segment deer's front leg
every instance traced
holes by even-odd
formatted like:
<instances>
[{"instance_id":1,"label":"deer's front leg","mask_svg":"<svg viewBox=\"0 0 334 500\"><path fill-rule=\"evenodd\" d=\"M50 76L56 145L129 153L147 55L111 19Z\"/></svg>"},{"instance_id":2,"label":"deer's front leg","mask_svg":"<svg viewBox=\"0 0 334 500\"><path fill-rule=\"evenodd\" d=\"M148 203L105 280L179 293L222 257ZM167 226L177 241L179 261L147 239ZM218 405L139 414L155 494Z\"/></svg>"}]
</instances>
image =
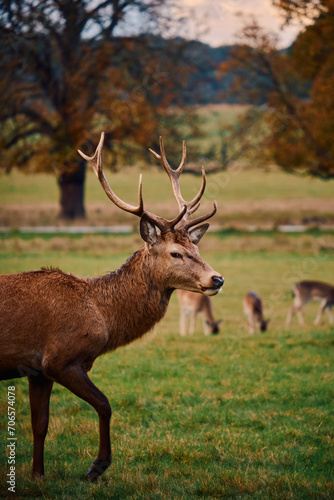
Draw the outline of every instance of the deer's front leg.
<instances>
[{"instance_id":1,"label":"deer's front leg","mask_svg":"<svg viewBox=\"0 0 334 500\"><path fill-rule=\"evenodd\" d=\"M252 314L251 313L248 317L249 334L254 334L255 330L255 322L254 318Z\"/></svg>"},{"instance_id":2,"label":"deer's front leg","mask_svg":"<svg viewBox=\"0 0 334 500\"><path fill-rule=\"evenodd\" d=\"M204 316L203 315L202 320L204 334L205 336L209 336L212 332L211 330L211 326Z\"/></svg>"},{"instance_id":3,"label":"deer's front leg","mask_svg":"<svg viewBox=\"0 0 334 500\"><path fill-rule=\"evenodd\" d=\"M44 476L44 443L48 428L49 418L49 403L53 382L40 374L32 376L28 376L29 384L29 392L31 412L31 419L33 435L33 476Z\"/></svg>"},{"instance_id":4,"label":"deer's front leg","mask_svg":"<svg viewBox=\"0 0 334 500\"><path fill-rule=\"evenodd\" d=\"M111 415L111 408L108 400L104 394L94 385L82 367L78 366L72 366L62 369L61 373L56 376L56 380L73 393L93 406L99 417L99 450L97 458L88 471L88 478L91 482L95 480L111 465L110 423Z\"/></svg>"},{"instance_id":5,"label":"deer's front leg","mask_svg":"<svg viewBox=\"0 0 334 500\"><path fill-rule=\"evenodd\" d=\"M188 317L189 315L187 309L184 307L183 306L180 310L180 321L179 325L180 333L181 336L186 336L187 334L187 329Z\"/></svg>"}]
</instances>

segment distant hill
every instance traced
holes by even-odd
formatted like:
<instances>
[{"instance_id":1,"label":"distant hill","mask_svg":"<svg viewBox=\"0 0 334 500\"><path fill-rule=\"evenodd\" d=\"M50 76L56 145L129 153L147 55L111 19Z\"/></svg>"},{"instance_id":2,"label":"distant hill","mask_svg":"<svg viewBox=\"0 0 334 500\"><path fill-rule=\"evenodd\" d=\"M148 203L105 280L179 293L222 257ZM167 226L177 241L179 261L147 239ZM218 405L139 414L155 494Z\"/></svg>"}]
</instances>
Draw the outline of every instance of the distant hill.
<instances>
[{"instance_id":1,"label":"distant hill","mask_svg":"<svg viewBox=\"0 0 334 500\"><path fill-rule=\"evenodd\" d=\"M141 68L148 64L149 59L154 57L159 60L159 71L169 71L171 80L178 80L177 91L178 95L176 100L186 105L203 105L211 103L232 103L237 101L242 104L250 102L241 94L233 97L227 95L232 83L234 76L233 72L222 77L219 73L219 67L221 63L228 61L230 53L234 46L223 46L215 48L198 41L188 41L180 37L169 39L165 39L160 36L150 35L142 35L138 37L120 38L113 41L113 53L111 59L112 66L125 68L132 74L139 73ZM175 66L175 74L170 70Z\"/></svg>"},{"instance_id":2,"label":"distant hill","mask_svg":"<svg viewBox=\"0 0 334 500\"><path fill-rule=\"evenodd\" d=\"M185 104L205 104L217 102L235 102L235 99L226 96L227 92L231 85L233 78L233 72L223 78L218 72L220 64L228 61L231 50L234 46L223 46L214 48L209 45L196 41L188 41L183 40L183 59L185 64L191 66L191 72L185 88L181 90L184 96Z\"/></svg>"}]
</instances>

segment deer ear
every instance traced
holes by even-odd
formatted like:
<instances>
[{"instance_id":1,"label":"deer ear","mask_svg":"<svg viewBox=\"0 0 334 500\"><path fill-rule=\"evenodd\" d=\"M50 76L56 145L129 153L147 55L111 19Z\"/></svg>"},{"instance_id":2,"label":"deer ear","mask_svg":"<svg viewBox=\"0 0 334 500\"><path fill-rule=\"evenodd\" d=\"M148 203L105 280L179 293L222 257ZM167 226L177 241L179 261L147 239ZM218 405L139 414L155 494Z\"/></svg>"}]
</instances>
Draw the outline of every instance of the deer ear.
<instances>
[{"instance_id":1,"label":"deer ear","mask_svg":"<svg viewBox=\"0 0 334 500\"><path fill-rule=\"evenodd\" d=\"M209 227L209 223L205 223L207 224L203 224L190 231L189 236L190 240L196 245L197 245Z\"/></svg>"},{"instance_id":2,"label":"deer ear","mask_svg":"<svg viewBox=\"0 0 334 500\"><path fill-rule=\"evenodd\" d=\"M152 221L148 216L144 213L141 218L140 223L140 233L143 240L151 245L154 245L157 241L158 237L155 224Z\"/></svg>"}]
</instances>

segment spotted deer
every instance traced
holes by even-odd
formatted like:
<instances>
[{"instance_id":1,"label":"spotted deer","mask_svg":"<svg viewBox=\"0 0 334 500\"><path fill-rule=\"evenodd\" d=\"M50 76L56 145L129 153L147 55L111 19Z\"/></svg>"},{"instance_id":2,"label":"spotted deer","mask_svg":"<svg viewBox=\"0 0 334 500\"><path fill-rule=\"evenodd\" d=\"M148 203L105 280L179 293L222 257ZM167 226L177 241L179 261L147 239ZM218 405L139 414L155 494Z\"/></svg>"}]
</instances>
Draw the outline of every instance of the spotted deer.
<instances>
[{"instance_id":1,"label":"spotted deer","mask_svg":"<svg viewBox=\"0 0 334 500\"><path fill-rule=\"evenodd\" d=\"M203 170L201 188L193 200L186 202L181 196L179 180L186 158L185 142L180 165L175 171L169 166L161 137L160 142L160 154L153 152L161 162L171 181L179 212L171 221L144 210L141 176L139 183L138 206L131 205L118 198L109 185L102 168L102 152L104 137L103 133L94 155L90 157L81 152L81 156L90 163L106 194L117 207L140 218L140 233L145 246L136 252L116 271L94 278L83 278L62 272L58 269L44 269L0 277L0 380L28 376L33 438L33 476L44 476L44 444L49 422L49 401L53 384L57 382L88 403L96 410L99 418L99 448L97 457L87 472L91 481L96 480L111 464L110 422L111 408L107 398L93 383L87 374L98 356L123 346L141 337L155 325L165 315L172 292L177 288L200 292L207 296L212 296L219 292L224 282L222 276L211 268L200 256L197 245L209 226L205 221L215 214L217 208L216 201L210 213L191 219L187 219L198 207L205 188L206 178Z\"/></svg>"},{"instance_id":2,"label":"spotted deer","mask_svg":"<svg viewBox=\"0 0 334 500\"><path fill-rule=\"evenodd\" d=\"M263 306L262 301L259 295L255 291L250 291L244 296L243 301L243 306L244 312L248 320L249 330L250 335L255 333L256 324L259 324L260 331L262 332L266 331L268 324L270 320L265 320L263 316Z\"/></svg>"},{"instance_id":3,"label":"spotted deer","mask_svg":"<svg viewBox=\"0 0 334 500\"><path fill-rule=\"evenodd\" d=\"M334 304L334 286L330 284L318 281L303 281L293 284L292 291L294 298L292 307L289 309L286 321L286 325L290 325L294 313L296 312L300 326L304 324L304 319L302 314L303 306L310 301L320 301L320 307L317 315L314 321L315 326L319 324L321 319L322 314L326 308L328 315L330 324L333 324L333 318L332 307Z\"/></svg>"},{"instance_id":4,"label":"spotted deer","mask_svg":"<svg viewBox=\"0 0 334 500\"><path fill-rule=\"evenodd\" d=\"M195 331L197 313L202 315L204 334L207 336L211 334L219 334L219 325L222 320L215 320L213 316L212 303L211 298L205 295L184 290L177 290L177 294L180 310L180 335L184 336L188 334L193 335Z\"/></svg>"}]
</instances>

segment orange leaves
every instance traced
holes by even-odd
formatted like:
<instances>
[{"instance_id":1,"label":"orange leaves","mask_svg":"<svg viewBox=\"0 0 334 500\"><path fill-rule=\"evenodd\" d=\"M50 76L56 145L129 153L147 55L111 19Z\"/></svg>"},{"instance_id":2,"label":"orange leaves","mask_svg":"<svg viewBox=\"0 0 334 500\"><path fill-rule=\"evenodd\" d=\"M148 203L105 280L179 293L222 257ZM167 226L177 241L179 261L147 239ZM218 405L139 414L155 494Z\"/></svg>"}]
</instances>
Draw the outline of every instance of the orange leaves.
<instances>
[{"instance_id":1,"label":"orange leaves","mask_svg":"<svg viewBox=\"0 0 334 500\"><path fill-rule=\"evenodd\" d=\"M254 21L244 28L240 37L242 43L233 49L230 63L221 69L232 68L236 73L232 90L240 93L239 86L253 103L266 103L268 111L264 113L269 117L273 114L279 114L283 126L269 127L269 134L264 137L263 148L268 148L276 162L287 170L308 172L312 175L327 178L334 178L334 143L333 139L334 121L334 95L333 91L334 81L334 8L329 6L329 2L318 2L321 15L310 24L300 33L291 50L279 51L276 46L275 38L268 34ZM287 12L287 16L305 15L307 5L313 2L300 2L278 1L274 3Z\"/></svg>"}]
</instances>

